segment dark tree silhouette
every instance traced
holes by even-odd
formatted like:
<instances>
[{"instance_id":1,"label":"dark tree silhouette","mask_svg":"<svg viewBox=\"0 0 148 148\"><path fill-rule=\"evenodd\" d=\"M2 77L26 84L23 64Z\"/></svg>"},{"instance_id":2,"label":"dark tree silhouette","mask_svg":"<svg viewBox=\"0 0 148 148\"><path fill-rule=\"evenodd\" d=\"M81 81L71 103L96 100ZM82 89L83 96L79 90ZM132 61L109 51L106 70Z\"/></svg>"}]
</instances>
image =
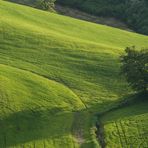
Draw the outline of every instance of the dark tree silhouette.
<instances>
[{"instance_id":1,"label":"dark tree silhouette","mask_svg":"<svg viewBox=\"0 0 148 148\"><path fill-rule=\"evenodd\" d=\"M121 61L122 65L121 68L122 74L124 74L126 78L128 83L132 86L132 88L138 92L146 92L147 94L148 88L148 51L147 49L139 50L141 51L135 50L135 49L134 45L133 47L127 47L125 50L126 54L121 56Z\"/></svg>"}]
</instances>

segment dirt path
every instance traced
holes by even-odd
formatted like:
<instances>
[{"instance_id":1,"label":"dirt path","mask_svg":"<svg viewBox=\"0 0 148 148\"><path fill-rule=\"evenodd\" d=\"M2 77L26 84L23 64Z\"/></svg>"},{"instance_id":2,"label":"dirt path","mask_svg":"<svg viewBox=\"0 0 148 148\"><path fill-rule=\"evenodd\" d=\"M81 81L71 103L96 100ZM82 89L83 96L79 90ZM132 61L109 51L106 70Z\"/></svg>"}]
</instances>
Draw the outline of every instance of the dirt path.
<instances>
[{"instance_id":1,"label":"dirt path","mask_svg":"<svg viewBox=\"0 0 148 148\"><path fill-rule=\"evenodd\" d=\"M83 126L84 122L83 124L82 114L80 112L76 112L75 111L74 116L72 127L72 133L73 135L76 139L79 145L81 145L85 142L83 132L83 128L84 124Z\"/></svg>"}]
</instances>

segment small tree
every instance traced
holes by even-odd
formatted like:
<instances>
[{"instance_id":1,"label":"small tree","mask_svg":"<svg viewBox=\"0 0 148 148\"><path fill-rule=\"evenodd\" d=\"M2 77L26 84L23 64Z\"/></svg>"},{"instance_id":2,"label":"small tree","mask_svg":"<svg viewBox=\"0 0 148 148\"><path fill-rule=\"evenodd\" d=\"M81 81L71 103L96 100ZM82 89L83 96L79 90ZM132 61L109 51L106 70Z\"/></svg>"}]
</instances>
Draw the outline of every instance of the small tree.
<instances>
[{"instance_id":1,"label":"small tree","mask_svg":"<svg viewBox=\"0 0 148 148\"><path fill-rule=\"evenodd\" d=\"M126 54L121 56L121 64L122 62L121 70L123 74L124 74L126 78L128 83L132 86L133 89L139 92L147 92L148 90L148 50L145 49L140 51L135 50L135 49L134 45L133 47L127 47L125 50Z\"/></svg>"},{"instance_id":2,"label":"small tree","mask_svg":"<svg viewBox=\"0 0 148 148\"><path fill-rule=\"evenodd\" d=\"M44 10L50 10L54 8L54 2L57 0L37 0L36 5L37 8Z\"/></svg>"}]
</instances>

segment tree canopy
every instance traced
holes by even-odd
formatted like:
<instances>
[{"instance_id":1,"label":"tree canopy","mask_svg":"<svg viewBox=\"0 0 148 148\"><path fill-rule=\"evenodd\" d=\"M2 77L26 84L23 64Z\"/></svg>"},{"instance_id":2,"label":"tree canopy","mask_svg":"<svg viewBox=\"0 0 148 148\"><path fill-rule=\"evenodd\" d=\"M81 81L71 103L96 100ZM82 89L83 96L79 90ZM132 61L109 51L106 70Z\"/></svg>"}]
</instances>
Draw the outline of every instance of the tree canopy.
<instances>
[{"instance_id":1,"label":"tree canopy","mask_svg":"<svg viewBox=\"0 0 148 148\"><path fill-rule=\"evenodd\" d=\"M139 92L147 92L148 90L148 51L147 49L139 50L141 51L135 50L135 49L134 45L133 47L127 47L125 50L126 54L121 56L121 61L122 65L121 68L122 72L125 76L128 82L132 87L135 90Z\"/></svg>"}]
</instances>

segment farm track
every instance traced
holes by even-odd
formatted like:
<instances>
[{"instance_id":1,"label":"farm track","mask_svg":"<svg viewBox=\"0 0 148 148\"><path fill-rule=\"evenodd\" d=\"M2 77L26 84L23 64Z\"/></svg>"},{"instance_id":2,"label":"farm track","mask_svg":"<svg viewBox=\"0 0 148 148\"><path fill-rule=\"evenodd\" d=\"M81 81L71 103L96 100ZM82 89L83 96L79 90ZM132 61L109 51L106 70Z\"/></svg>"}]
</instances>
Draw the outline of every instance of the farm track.
<instances>
[{"instance_id":1,"label":"farm track","mask_svg":"<svg viewBox=\"0 0 148 148\"><path fill-rule=\"evenodd\" d=\"M84 133L83 128L83 123L82 116L80 112L75 112L74 115L73 121L71 129L72 134L76 139L79 145L82 145L84 142L84 138L83 131Z\"/></svg>"},{"instance_id":2,"label":"farm track","mask_svg":"<svg viewBox=\"0 0 148 148\"><path fill-rule=\"evenodd\" d=\"M123 133L124 140L126 145L128 145L128 143L125 130L124 131L124 127L121 120L120 119L119 124L121 128L121 132Z\"/></svg>"},{"instance_id":3,"label":"farm track","mask_svg":"<svg viewBox=\"0 0 148 148\"><path fill-rule=\"evenodd\" d=\"M116 127L118 135L119 135L120 142L122 147L124 146L121 136L121 135L117 122L115 122Z\"/></svg>"}]
</instances>

